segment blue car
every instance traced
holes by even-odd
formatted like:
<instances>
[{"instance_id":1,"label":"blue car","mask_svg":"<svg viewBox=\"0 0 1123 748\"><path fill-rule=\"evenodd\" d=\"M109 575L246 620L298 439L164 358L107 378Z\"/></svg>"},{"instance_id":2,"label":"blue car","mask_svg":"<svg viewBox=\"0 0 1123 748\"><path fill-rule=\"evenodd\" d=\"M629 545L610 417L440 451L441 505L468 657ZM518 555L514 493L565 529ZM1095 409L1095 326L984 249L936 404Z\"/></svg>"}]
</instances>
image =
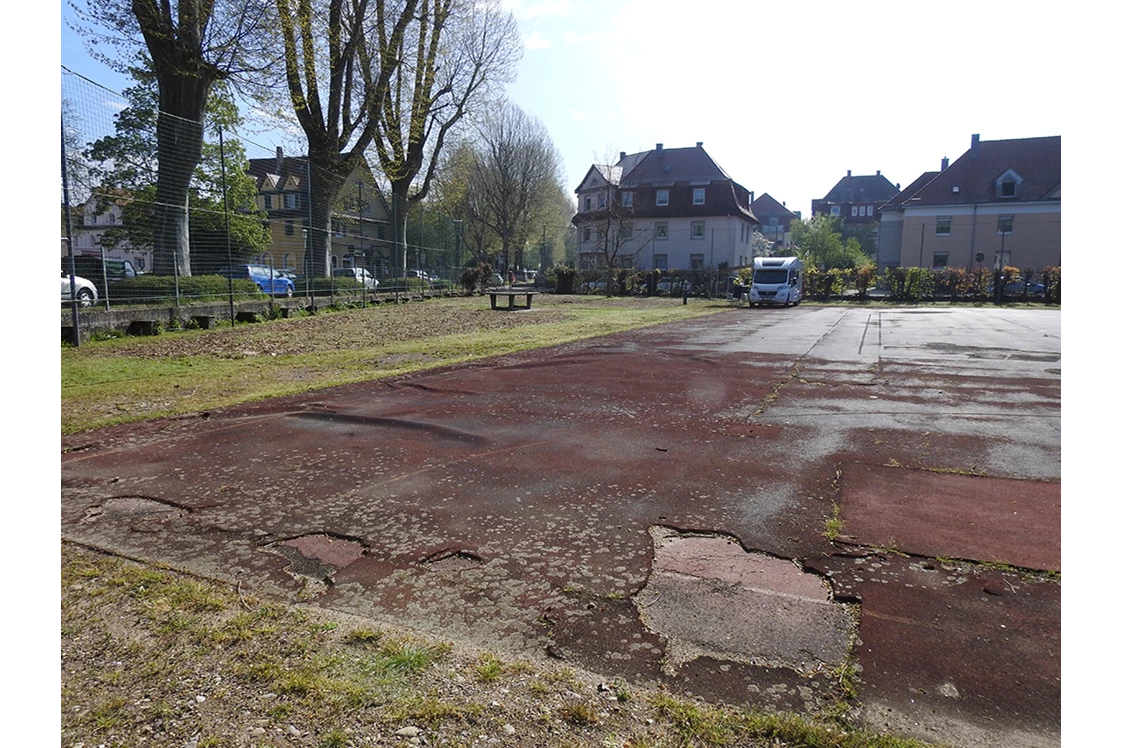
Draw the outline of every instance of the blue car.
<instances>
[{"instance_id":1,"label":"blue car","mask_svg":"<svg viewBox=\"0 0 1123 748\"><path fill-rule=\"evenodd\" d=\"M255 283L262 292L270 295L292 297L294 293L294 285L292 280L279 272L263 265L246 264L221 268L216 274L236 280L249 280Z\"/></svg>"}]
</instances>

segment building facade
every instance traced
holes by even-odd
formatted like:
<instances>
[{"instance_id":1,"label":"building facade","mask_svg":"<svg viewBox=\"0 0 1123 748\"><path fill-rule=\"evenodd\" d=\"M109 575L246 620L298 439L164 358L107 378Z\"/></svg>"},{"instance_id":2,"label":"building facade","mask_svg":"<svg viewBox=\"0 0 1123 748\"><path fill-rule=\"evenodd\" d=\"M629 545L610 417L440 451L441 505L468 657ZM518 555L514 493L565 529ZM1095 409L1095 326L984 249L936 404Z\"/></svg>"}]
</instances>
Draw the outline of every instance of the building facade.
<instances>
[{"instance_id":1,"label":"building facade","mask_svg":"<svg viewBox=\"0 0 1123 748\"><path fill-rule=\"evenodd\" d=\"M879 207L900 193L900 185L892 183L878 171L873 175L854 176L849 169L846 174L821 200L812 200L812 215L826 215L840 219L844 240L853 237L858 239L864 250L870 253L876 253L880 236Z\"/></svg>"},{"instance_id":2,"label":"building facade","mask_svg":"<svg viewBox=\"0 0 1123 748\"><path fill-rule=\"evenodd\" d=\"M308 275L305 259L309 221L308 164L306 157L287 157L279 146L275 158L251 159L247 172L257 183L257 207L267 213L271 245L261 254L251 259L255 262ZM392 274L395 267L391 226L387 206L368 168L364 164L347 180L335 202L332 214L332 267L364 267L379 279Z\"/></svg>"},{"instance_id":3,"label":"building facade","mask_svg":"<svg viewBox=\"0 0 1123 748\"><path fill-rule=\"evenodd\" d=\"M153 253L151 247L134 247L123 234L103 247L103 238L106 234L123 228L123 209L133 198L124 190L101 190L71 213L71 224L74 255L104 255L107 259L128 260L137 271L146 271L152 268ZM67 246L65 240L61 244L62 256L67 256ZM65 222L62 233L65 238Z\"/></svg>"},{"instance_id":4,"label":"building facade","mask_svg":"<svg viewBox=\"0 0 1123 748\"><path fill-rule=\"evenodd\" d=\"M897 198L881 208L882 242L879 253L879 267L994 268L1005 266L1039 269L1061 263L1061 136L991 141L981 141L978 134L972 136L970 149L942 171L922 175Z\"/></svg>"},{"instance_id":5,"label":"building facade","mask_svg":"<svg viewBox=\"0 0 1123 748\"><path fill-rule=\"evenodd\" d=\"M761 225L751 209L753 194L731 178L705 151L700 141L692 148L668 149L657 143L654 150L633 154L621 153L616 165L592 165L576 190L578 205L572 222L577 232L577 267L631 267L639 269L681 269L732 268L752 264L752 232Z\"/></svg>"}]
</instances>

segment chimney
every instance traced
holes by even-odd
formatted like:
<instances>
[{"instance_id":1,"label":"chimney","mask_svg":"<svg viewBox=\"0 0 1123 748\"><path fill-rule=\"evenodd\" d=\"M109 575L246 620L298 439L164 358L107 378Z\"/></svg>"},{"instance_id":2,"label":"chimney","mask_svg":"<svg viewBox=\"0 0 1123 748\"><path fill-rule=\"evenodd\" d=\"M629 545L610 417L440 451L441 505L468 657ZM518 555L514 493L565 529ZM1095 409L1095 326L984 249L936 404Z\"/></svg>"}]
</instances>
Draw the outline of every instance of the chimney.
<instances>
[{"instance_id":1,"label":"chimney","mask_svg":"<svg viewBox=\"0 0 1123 748\"><path fill-rule=\"evenodd\" d=\"M848 169L846 175L847 177L851 177L851 170Z\"/></svg>"},{"instance_id":2,"label":"chimney","mask_svg":"<svg viewBox=\"0 0 1123 748\"><path fill-rule=\"evenodd\" d=\"M948 157L944 157L941 161L941 166L940 170L941 172L947 169L949 164L949 160Z\"/></svg>"},{"instance_id":3,"label":"chimney","mask_svg":"<svg viewBox=\"0 0 1123 748\"><path fill-rule=\"evenodd\" d=\"M622 161L624 160L626 156L626 152L622 151L621 151L619 156L619 160Z\"/></svg>"},{"instance_id":4,"label":"chimney","mask_svg":"<svg viewBox=\"0 0 1123 748\"><path fill-rule=\"evenodd\" d=\"M697 141L696 143L696 147L698 148L702 148L703 144L703 142L701 141Z\"/></svg>"},{"instance_id":5,"label":"chimney","mask_svg":"<svg viewBox=\"0 0 1123 748\"><path fill-rule=\"evenodd\" d=\"M657 143L655 149L657 157L661 157L663 152L663 144L661 143Z\"/></svg>"},{"instance_id":6,"label":"chimney","mask_svg":"<svg viewBox=\"0 0 1123 748\"><path fill-rule=\"evenodd\" d=\"M748 196L750 206L754 201L755 197L755 192L753 191L749 191Z\"/></svg>"},{"instance_id":7,"label":"chimney","mask_svg":"<svg viewBox=\"0 0 1123 748\"><path fill-rule=\"evenodd\" d=\"M977 158L980 135L978 134L973 134L971 140L971 158Z\"/></svg>"},{"instance_id":8,"label":"chimney","mask_svg":"<svg viewBox=\"0 0 1123 748\"><path fill-rule=\"evenodd\" d=\"M879 170L876 171L876 176L881 176L881 171Z\"/></svg>"},{"instance_id":9,"label":"chimney","mask_svg":"<svg viewBox=\"0 0 1123 748\"><path fill-rule=\"evenodd\" d=\"M276 173L279 175L282 169L284 159L283 148L280 146L276 146Z\"/></svg>"}]
</instances>

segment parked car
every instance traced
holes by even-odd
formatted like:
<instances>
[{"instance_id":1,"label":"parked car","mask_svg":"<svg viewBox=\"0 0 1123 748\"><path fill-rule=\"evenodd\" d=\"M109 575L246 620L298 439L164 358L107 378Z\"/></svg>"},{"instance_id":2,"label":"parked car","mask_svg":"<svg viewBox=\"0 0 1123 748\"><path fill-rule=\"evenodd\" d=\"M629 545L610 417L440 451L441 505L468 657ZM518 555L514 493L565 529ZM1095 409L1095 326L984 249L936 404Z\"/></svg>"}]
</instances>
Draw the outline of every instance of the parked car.
<instances>
[{"instance_id":1,"label":"parked car","mask_svg":"<svg viewBox=\"0 0 1123 748\"><path fill-rule=\"evenodd\" d=\"M1031 296L1043 296L1045 292L1045 286L1038 282L1030 282L1027 289L1026 283L1019 279L1007 283L1004 290L1004 294L1008 296L1022 296L1023 294Z\"/></svg>"},{"instance_id":2,"label":"parked car","mask_svg":"<svg viewBox=\"0 0 1123 748\"><path fill-rule=\"evenodd\" d=\"M78 276L74 276L74 293L79 306L84 307L92 306L99 298L95 284L85 278ZM61 275L61 302L68 305L73 300L71 294L71 275L64 271Z\"/></svg>"},{"instance_id":3,"label":"parked car","mask_svg":"<svg viewBox=\"0 0 1123 748\"><path fill-rule=\"evenodd\" d=\"M352 279L360 283L368 290L376 290L379 284L378 280L371 275L367 269L355 267L338 267L333 269L333 276Z\"/></svg>"},{"instance_id":4,"label":"parked car","mask_svg":"<svg viewBox=\"0 0 1123 748\"><path fill-rule=\"evenodd\" d=\"M1045 295L1045 289L1044 285L1038 282L1030 282L1027 289L1024 281L1019 278L1014 278L1006 283L1003 290L1003 296L1008 297L1035 296L1039 297ZM995 290L993 284L988 287L988 294L993 295Z\"/></svg>"},{"instance_id":5,"label":"parked car","mask_svg":"<svg viewBox=\"0 0 1123 748\"><path fill-rule=\"evenodd\" d=\"M431 283L438 279L425 271L417 270L407 270L407 278L416 278Z\"/></svg>"},{"instance_id":6,"label":"parked car","mask_svg":"<svg viewBox=\"0 0 1123 748\"><path fill-rule=\"evenodd\" d=\"M295 284L297 284L299 280L299 276L293 270L273 268L274 274L289 279Z\"/></svg>"},{"instance_id":7,"label":"parked car","mask_svg":"<svg viewBox=\"0 0 1123 748\"><path fill-rule=\"evenodd\" d=\"M270 295L291 297L294 293L295 286L293 281L267 266L251 264L220 268L217 272L218 275L236 280L249 280L255 283L262 292Z\"/></svg>"}]
</instances>

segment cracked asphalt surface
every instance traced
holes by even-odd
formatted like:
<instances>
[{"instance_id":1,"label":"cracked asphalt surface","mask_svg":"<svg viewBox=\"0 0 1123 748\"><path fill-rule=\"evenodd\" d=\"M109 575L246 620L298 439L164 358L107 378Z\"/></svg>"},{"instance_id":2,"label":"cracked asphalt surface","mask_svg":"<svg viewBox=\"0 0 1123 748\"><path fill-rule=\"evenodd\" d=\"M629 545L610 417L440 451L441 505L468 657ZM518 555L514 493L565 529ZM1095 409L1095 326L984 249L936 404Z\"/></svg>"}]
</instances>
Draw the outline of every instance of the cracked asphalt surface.
<instances>
[{"instance_id":1,"label":"cracked asphalt surface","mask_svg":"<svg viewBox=\"0 0 1123 748\"><path fill-rule=\"evenodd\" d=\"M734 704L799 711L825 708L838 699L844 666L857 669L855 715L870 726L956 746L1054 746L1060 743L1060 319L1059 310L799 307L794 309L736 309L708 317L398 378L322 391L188 417L114 427L63 438L62 535L66 540L236 583L263 594L305 600L521 656L555 656L598 671Z\"/></svg>"}]
</instances>

